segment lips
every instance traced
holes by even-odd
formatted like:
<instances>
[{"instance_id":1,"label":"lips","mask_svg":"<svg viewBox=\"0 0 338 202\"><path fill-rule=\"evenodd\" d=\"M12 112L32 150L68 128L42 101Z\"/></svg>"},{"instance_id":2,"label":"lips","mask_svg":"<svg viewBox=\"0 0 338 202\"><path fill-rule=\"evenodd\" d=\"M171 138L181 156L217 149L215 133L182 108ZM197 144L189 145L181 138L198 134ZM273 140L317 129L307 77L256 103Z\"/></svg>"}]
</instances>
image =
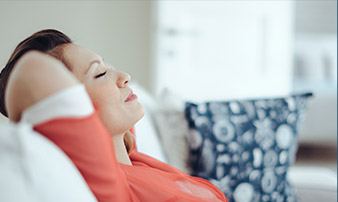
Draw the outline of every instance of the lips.
<instances>
[{"instance_id":1,"label":"lips","mask_svg":"<svg viewBox=\"0 0 338 202\"><path fill-rule=\"evenodd\" d=\"M129 102L135 100L137 98L136 94L133 93L133 91L131 91L128 96L125 100L125 102Z\"/></svg>"}]
</instances>

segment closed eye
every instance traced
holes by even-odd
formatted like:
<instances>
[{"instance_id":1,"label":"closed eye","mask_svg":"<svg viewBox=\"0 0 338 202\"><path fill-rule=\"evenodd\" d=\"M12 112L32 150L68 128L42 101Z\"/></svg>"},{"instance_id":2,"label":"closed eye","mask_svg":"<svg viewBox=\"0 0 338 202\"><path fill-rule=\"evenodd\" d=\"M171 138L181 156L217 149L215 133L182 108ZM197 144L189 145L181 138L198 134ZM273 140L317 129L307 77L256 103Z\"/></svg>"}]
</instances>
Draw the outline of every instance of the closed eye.
<instances>
[{"instance_id":1,"label":"closed eye","mask_svg":"<svg viewBox=\"0 0 338 202\"><path fill-rule=\"evenodd\" d=\"M99 74L94 77L95 79L105 75L107 71L104 72Z\"/></svg>"}]
</instances>

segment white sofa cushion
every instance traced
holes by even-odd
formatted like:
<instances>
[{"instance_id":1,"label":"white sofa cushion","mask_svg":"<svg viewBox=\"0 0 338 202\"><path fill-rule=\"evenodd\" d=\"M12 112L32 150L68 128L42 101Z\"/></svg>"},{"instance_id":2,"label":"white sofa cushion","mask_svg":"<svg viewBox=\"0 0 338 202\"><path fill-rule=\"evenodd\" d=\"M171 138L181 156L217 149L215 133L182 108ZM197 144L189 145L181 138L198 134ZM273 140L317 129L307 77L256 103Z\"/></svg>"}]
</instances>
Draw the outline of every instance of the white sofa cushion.
<instances>
[{"instance_id":1,"label":"white sofa cushion","mask_svg":"<svg viewBox=\"0 0 338 202\"><path fill-rule=\"evenodd\" d=\"M16 202L21 201L30 202L37 201L60 202L60 201L67 202L81 201L84 202L92 202L96 201L94 196L78 171L68 157L55 145L41 135L32 130L30 125L23 123L17 124L7 123L0 126L1 135L0 136L0 188L1 192L0 197L0 201L9 202Z\"/></svg>"},{"instance_id":2,"label":"white sofa cushion","mask_svg":"<svg viewBox=\"0 0 338 202\"><path fill-rule=\"evenodd\" d=\"M81 115L83 111L79 113L73 112L62 112L55 109L51 110L42 110L47 113L39 113L39 109L42 109L52 102L59 99L55 99L63 93L73 93L73 91L81 91L82 86L77 86L53 95L52 101L50 97L44 99L26 110L20 123L16 124L9 122L0 125L0 183L0 201L9 202L20 202L18 201L33 202L37 201L46 202L73 202L77 201L86 202L93 202L97 201L79 172L69 158L53 143L43 136L32 129L32 124L55 117L55 114L64 115L71 113Z\"/></svg>"}]
</instances>

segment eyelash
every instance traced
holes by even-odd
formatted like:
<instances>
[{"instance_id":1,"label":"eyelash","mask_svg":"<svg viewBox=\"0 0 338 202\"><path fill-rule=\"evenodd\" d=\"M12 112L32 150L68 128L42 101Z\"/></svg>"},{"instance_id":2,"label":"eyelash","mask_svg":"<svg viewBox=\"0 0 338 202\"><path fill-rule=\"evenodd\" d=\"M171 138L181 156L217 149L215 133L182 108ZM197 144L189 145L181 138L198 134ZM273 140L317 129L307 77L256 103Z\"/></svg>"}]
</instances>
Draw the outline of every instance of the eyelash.
<instances>
[{"instance_id":1,"label":"eyelash","mask_svg":"<svg viewBox=\"0 0 338 202\"><path fill-rule=\"evenodd\" d=\"M104 72L99 74L94 77L96 79L100 77L105 75L107 71Z\"/></svg>"}]
</instances>

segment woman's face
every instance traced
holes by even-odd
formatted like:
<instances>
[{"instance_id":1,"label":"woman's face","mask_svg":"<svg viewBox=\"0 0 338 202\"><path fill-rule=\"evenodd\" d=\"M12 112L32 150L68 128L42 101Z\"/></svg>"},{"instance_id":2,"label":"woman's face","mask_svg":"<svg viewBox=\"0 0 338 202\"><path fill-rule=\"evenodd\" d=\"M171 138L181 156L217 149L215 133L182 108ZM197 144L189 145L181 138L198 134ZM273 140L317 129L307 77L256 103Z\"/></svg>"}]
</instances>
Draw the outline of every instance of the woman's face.
<instances>
[{"instance_id":1,"label":"woman's face","mask_svg":"<svg viewBox=\"0 0 338 202\"><path fill-rule=\"evenodd\" d=\"M136 95L134 95L128 85L131 77L127 74L117 70L112 66L105 63L99 55L89 50L74 44L69 44L64 47L63 55L70 70L80 82L84 84L100 117L104 124L112 135L123 133L132 127L137 121L141 119L144 114L143 108L137 99Z\"/></svg>"}]
</instances>

